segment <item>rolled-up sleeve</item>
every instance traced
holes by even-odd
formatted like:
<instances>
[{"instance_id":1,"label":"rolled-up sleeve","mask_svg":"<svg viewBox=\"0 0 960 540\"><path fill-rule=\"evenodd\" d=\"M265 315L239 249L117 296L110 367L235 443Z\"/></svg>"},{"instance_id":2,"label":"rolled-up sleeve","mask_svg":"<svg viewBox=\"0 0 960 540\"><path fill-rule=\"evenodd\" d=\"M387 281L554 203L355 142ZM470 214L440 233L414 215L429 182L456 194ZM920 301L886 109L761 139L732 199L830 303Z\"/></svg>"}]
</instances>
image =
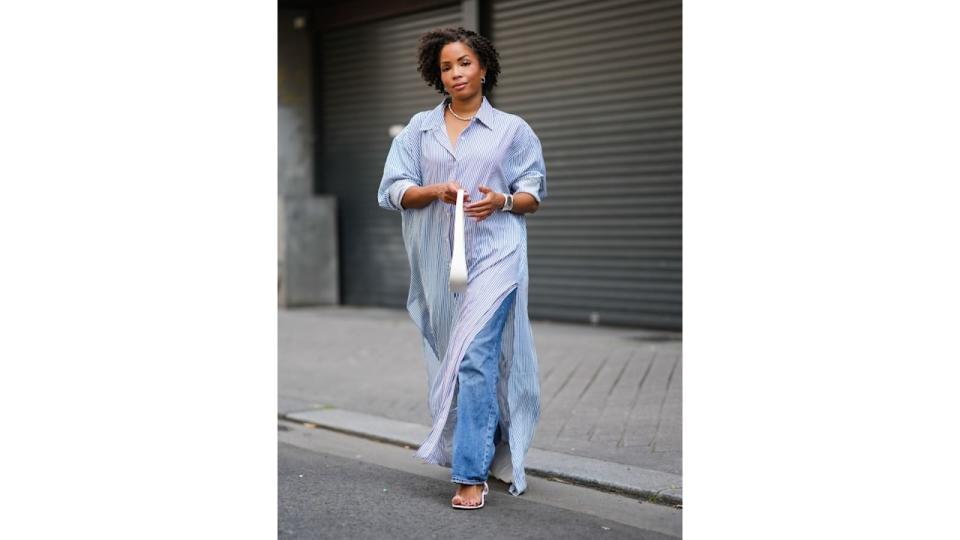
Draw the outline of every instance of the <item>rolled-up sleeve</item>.
<instances>
[{"instance_id":1,"label":"rolled-up sleeve","mask_svg":"<svg viewBox=\"0 0 960 540\"><path fill-rule=\"evenodd\" d=\"M393 140L385 163L383 175L378 191L378 205L384 209L401 211L405 209L400 204L406 190L414 186L421 186L420 169L413 143L413 137L420 135L416 115L414 115L410 122Z\"/></svg>"},{"instance_id":2,"label":"rolled-up sleeve","mask_svg":"<svg viewBox=\"0 0 960 540\"><path fill-rule=\"evenodd\" d=\"M512 158L506 163L505 173L512 195L521 192L529 193L539 202L547 197L545 165L540 141L530 126L525 122L518 131L518 136L515 143L516 147Z\"/></svg>"}]
</instances>

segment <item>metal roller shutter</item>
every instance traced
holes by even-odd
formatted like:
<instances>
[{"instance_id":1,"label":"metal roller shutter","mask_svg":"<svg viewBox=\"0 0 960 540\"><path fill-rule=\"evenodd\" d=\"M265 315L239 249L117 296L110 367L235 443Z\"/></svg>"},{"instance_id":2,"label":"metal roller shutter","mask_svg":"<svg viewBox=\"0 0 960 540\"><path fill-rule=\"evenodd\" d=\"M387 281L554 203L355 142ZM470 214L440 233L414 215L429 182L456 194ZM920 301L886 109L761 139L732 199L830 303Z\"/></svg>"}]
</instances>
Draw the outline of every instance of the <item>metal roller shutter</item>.
<instances>
[{"instance_id":1,"label":"metal roller shutter","mask_svg":"<svg viewBox=\"0 0 960 540\"><path fill-rule=\"evenodd\" d=\"M461 25L461 8L458 3L447 7L329 31L321 36L322 72L321 89L322 113L322 187L324 192L337 195L340 209L341 282L343 303L357 305L375 305L400 308L405 307L410 277L409 266L402 239L400 214L380 209L376 203L377 190L392 139L388 131L391 125L404 125L415 112L433 108L442 97L422 81L417 71L416 50L420 35L430 28Z\"/></svg>"},{"instance_id":2,"label":"metal roller shutter","mask_svg":"<svg viewBox=\"0 0 960 540\"><path fill-rule=\"evenodd\" d=\"M549 196L541 210L528 218L531 317L549 319L681 329L682 301L682 182L681 135L682 117L681 2L677 0L648 1L623 0L573 1L502 0L492 3L492 38L501 56L502 74L492 100L497 108L523 116L542 141L547 169Z\"/></svg>"}]
</instances>

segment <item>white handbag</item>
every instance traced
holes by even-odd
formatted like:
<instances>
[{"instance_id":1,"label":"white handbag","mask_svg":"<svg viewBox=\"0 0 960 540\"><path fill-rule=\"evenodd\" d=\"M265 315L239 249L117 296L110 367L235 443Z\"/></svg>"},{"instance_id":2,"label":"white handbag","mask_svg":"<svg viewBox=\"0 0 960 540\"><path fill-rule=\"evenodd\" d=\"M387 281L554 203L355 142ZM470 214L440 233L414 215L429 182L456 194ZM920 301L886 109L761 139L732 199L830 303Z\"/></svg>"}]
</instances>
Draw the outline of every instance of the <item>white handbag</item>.
<instances>
[{"instance_id":1,"label":"white handbag","mask_svg":"<svg viewBox=\"0 0 960 540\"><path fill-rule=\"evenodd\" d=\"M465 191L461 189L457 193L457 198L454 223L454 234L453 249L450 268L449 281L450 290L453 292L462 292L466 290L468 278L465 253L464 230L464 221L463 204Z\"/></svg>"}]
</instances>

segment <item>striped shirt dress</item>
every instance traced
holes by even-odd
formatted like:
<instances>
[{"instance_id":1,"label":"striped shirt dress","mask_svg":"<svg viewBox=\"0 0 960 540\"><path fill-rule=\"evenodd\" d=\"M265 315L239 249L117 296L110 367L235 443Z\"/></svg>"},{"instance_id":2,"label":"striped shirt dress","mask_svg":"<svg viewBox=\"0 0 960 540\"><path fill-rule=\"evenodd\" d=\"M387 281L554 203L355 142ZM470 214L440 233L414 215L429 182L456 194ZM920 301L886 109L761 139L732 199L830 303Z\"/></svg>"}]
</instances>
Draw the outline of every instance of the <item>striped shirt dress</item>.
<instances>
[{"instance_id":1,"label":"striped shirt dress","mask_svg":"<svg viewBox=\"0 0 960 540\"><path fill-rule=\"evenodd\" d=\"M484 185L497 192L529 193L541 202L546 196L546 175L540 140L521 117L497 110L483 97L481 106L452 148L443 117L448 97L431 110L416 113L391 143L378 193L379 207L401 212L402 232L412 274L406 309L422 335L428 386L428 400L432 418L432 430L415 455L426 462L451 467L453 431L456 420L457 379L461 361L472 341L508 295L516 288L517 298L508 315L502 338L497 395L500 411L501 442L497 446L490 473L510 485L509 492L518 497L526 489L523 461L531 444L540 414L540 396L538 364L528 312L528 277L525 215L496 211L481 222L465 215L464 236L468 275L466 291L459 293L450 292L448 281L452 250L455 206L437 200L420 209L404 209L400 203L407 188L457 181L473 202L484 198L478 187Z\"/></svg>"}]
</instances>

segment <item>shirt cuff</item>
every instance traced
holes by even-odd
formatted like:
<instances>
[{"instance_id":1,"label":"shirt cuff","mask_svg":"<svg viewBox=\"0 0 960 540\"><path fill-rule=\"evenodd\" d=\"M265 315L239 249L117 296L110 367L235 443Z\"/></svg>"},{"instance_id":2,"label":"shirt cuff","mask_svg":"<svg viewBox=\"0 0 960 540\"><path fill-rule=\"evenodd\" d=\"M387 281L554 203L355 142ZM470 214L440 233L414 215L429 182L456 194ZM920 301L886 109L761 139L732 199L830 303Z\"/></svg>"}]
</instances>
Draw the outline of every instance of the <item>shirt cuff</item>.
<instances>
[{"instance_id":1,"label":"shirt cuff","mask_svg":"<svg viewBox=\"0 0 960 540\"><path fill-rule=\"evenodd\" d=\"M389 191L390 199L396 209L401 210L405 210L401 205L402 198L406 190L410 188L419 185L414 182L409 180L397 180L390 186Z\"/></svg>"},{"instance_id":2,"label":"shirt cuff","mask_svg":"<svg viewBox=\"0 0 960 540\"><path fill-rule=\"evenodd\" d=\"M514 194L521 192L528 193L532 195L537 201L539 205L541 201L539 194L541 182L541 176L529 176L519 180L514 183L515 187L512 192Z\"/></svg>"}]
</instances>

